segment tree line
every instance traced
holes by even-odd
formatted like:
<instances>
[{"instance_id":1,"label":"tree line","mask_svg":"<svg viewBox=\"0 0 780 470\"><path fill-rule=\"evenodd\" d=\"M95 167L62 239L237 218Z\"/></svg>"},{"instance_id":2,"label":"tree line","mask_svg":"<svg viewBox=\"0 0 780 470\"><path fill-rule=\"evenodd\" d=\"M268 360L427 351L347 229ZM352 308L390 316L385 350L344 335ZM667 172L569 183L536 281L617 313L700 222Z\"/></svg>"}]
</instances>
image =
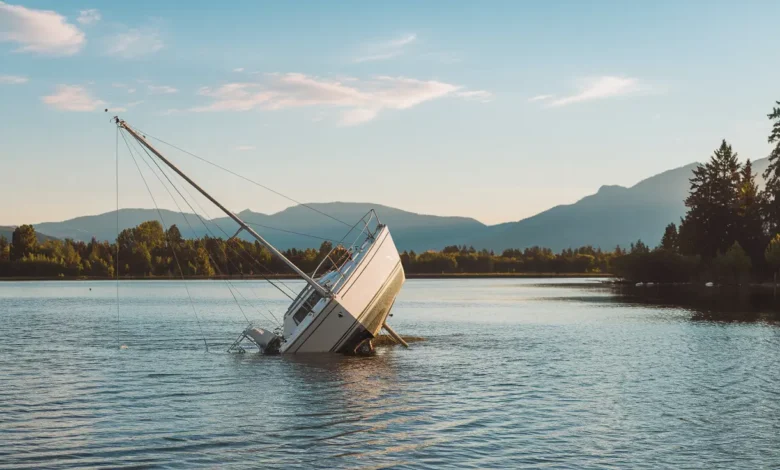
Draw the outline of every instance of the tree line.
<instances>
[{"instance_id":1,"label":"tree line","mask_svg":"<svg viewBox=\"0 0 780 470\"><path fill-rule=\"evenodd\" d=\"M628 253L614 260L612 273L631 280L668 282L705 281L739 284L754 281L762 281L774 276L780 268L780 106L775 106L767 117L773 123L768 142L774 145L769 156L769 164L763 174L766 186L761 191L756 182L751 161L739 162L737 151L724 139L708 161L694 169L691 177L689 194L685 201L687 212L678 225L672 222L667 226L659 246L652 250L640 241L632 245Z\"/></svg>"},{"instance_id":2,"label":"tree line","mask_svg":"<svg viewBox=\"0 0 780 470\"><path fill-rule=\"evenodd\" d=\"M234 238L227 240L205 236L197 239L184 239L175 224L166 230L159 221L147 221L133 228L126 229L120 232L115 243L103 242L93 239L88 243L68 239L62 240L52 239L39 243L33 225L22 225L15 229L10 241L0 236L0 277L61 277L84 276L100 278L114 278L117 271L116 262L118 254L120 277L178 277L253 276L292 274L290 268L258 243ZM319 249L289 249L283 253L304 271L312 272L334 246L329 242L324 242Z\"/></svg>"},{"instance_id":3,"label":"tree line","mask_svg":"<svg viewBox=\"0 0 780 470\"><path fill-rule=\"evenodd\" d=\"M228 240L209 237L184 239L175 224L166 231L159 221L149 221L120 232L115 243L101 242L94 239L87 243L81 241L51 239L39 243L33 225L24 225L16 228L10 241L0 236L0 277L68 277L83 276L99 278L114 278L116 271L116 262L118 249L120 277L178 277L255 276L292 274L290 268L258 243L233 238ZM553 253L549 248L535 247L523 249L508 249L499 254L466 246L449 246L440 251L431 250L417 254L413 251L404 251L400 256L406 273L413 274L470 273L605 273L609 271L611 260L622 253L620 248L610 253L589 246ZM333 243L326 241L317 249L289 249L282 253L304 272L312 272L332 250ZM346 251L336 250L330 257L337 263L343 261Z\"/></svg>"}]
</instances>

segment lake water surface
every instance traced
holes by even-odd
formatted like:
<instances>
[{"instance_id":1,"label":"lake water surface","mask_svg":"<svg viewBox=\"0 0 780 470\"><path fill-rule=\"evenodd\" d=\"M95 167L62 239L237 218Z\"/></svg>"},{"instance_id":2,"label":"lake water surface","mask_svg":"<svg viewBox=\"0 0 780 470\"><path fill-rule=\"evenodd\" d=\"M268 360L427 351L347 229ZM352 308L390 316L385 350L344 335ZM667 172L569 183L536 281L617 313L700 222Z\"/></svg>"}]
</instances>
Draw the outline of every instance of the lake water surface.
<instances>
[{"instance_id":1,"label":"lake water surface","mask_svg":"<svg viewBox=\"0 0 780 470\"><path fill-rule=\"evenodd\" d=\"M123 282L116 311L116 285L110 282L38 282L0 283L0 468L166 467L171 468L347 467L380 468L780 468L780 330L770 313L721 318L692 307L682 308L615 295L610 289L584 286L588 281L479 279L475 280L408 280L395 306L390 324L401 334L427 337L409 349L380 348L374 357L229 355L225 350L247 323L244 316L268 327L269 310L279 317L288 303L276 290L260 282L236 282L242 314L224 282L189 282L198 321L180 282Z\"/></svg>"}]
</instances>

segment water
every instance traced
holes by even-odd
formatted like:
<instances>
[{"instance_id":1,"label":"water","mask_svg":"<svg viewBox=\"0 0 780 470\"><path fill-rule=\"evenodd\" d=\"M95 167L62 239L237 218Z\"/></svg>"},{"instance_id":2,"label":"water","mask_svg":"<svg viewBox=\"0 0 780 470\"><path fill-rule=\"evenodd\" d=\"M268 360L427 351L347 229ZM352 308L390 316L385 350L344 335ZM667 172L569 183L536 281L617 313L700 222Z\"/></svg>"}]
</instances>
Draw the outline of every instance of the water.
<instances>
[{"instance_id":1,"label":"water","mask_svg":"<svg viewBox=\"0 0 780 470\"><path fill-rule=\"evenodd\" d=\"M135 282L122 284L117 315L115 285L109 282L46 282L0 283L0 468L147 467L187 468L332 467L543 468L776 468L780 466L780 328L763 314L750 321L715 321L693 308L678 308L616 296L610 290L581 286L583 281L489 280L413 280L406 283L390 323L400 333L428 338L410 349L384 348L375 357L271 357L225 354L225 349L246 323L223 282L191 282L198 323L181 285L173 282ZM239 298L249 319L262 319L258 304L278 313L287 305L278 292L258 282L238 282ZM201 327L211 350L204 352Z\"/></svg>"}]
</instances>

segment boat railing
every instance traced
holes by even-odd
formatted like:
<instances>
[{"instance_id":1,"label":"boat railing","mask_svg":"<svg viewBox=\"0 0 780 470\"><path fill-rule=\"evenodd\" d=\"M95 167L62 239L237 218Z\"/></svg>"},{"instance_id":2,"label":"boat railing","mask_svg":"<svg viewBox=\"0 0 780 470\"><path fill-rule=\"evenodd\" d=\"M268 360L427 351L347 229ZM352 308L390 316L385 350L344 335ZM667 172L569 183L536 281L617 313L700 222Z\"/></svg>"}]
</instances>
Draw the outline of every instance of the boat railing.
<instances>
[{"instance_id":1,"label":"boat railing","mask_svg":"<svg viewBox=\"0 0 780 470\"><path fill-rule=\"evenodd\" d=\"M338 282L332 284L332 286L344 280L346 276L342 269L346 263L352 259L355 254L359 251L366 241L374 238L381 226L381 223L374 209L370 209L355 225L353 225L338 244L331 249L318 265L311 275L312 278L323 277L333 272L337 272L339 276ZM343 243L358 227L360 230L349 245L345 246ZM372 221L375 221L373 232L371 226ZM322 274L317 274L322 270Z\"/></svg>"}]
</instances>

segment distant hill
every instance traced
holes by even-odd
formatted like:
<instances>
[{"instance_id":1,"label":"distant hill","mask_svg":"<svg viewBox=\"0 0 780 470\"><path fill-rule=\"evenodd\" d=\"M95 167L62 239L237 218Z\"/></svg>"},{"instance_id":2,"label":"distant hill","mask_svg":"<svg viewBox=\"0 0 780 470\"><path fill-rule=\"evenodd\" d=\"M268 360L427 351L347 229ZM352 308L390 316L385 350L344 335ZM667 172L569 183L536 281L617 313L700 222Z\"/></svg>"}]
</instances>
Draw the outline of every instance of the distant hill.
<instances>
[{"instance_id":1,"label":"distant hill","mask_svg":"<svg viewBox=\"0 0 780 470\"><path fill-rule=\"evenodd\" d=\"M653 246L659 242L665 226L671 222L678 222L685 213L684 200L688 192L690 178L697 162L647 178L629 188L618 186L602 186L597 192L569 205L560 205L520 221L488 226L472 218L423 215L377 204L340 202L309 204L314 208L349 224L355 223L373 207L383 222L387 223L400 250L424 251L430 249L438 250L448 245L467 245L499 251L508 248L522 248L537 245L559 250L588 244L606 249L623 246L640 239ZM239 215L272 243L282 249L318 247L324 238L340 241L349 227L299 205L270 215L245 210ZM93 236L100 240L114 240L116 236L116 211L103 214L80 217L64 221L35 224L36 230L55 237L89 241ZM202 236L210 233L225 238L234 234L238 227L230 218L222 217L207 222L208 231L195 215L162 210L163 218L168 225L176 224L185 237ZM122 209L119 213L121 229L135 226L145 221L160 219L155 209ZM754 162L754 173L760 175L769 164L766 158ZM319 239L301 234L315 235ZM242 238L249 239L245 233Z\"/></svg>"},{"instance_id":2,"label":"distant hill","mask_svg":"<svg viewBox=\"0 0 780 470\"><path fill-rule=\"evenodd\" d=\"M62 239L68 238L88 242L93 237L101 241L106 240L115 241L117 233L117 220L116 211L96 215L79 217L60 222L51 222L34 224L35 229ZM121 229L134 227L147 220L160 220L156 209L121 209L119 213L120 219L119 223ZM190 237L194 234L187 230L184 216L180 213L166 210L161 210L162 215L167 224L175 224L179 227L185 237ZM194 215L190 214L192 226L197 228L195 224L197 220Z\"/></svg>"},{"instance_id":3,"label":"distant hill","mask_svg":"<svg viewBox=\"0 0 780 470\"><path fill-rule=\"evenodd\" d=\"M4 237L10 242L12 239L12 235L16 227L14 226L0 226L0 237ZM39 244L45 242L46 240L55 239L55 237L52 237L43 233L37 232L37 226L36 229L36 233Z\"/></svg>"},{"instance_id":4,"label":"distant hill","mask_svg":"<svg viewBox=\"0 0 780 470\"><path fill-rule=\"evenodd\" d=\"M430 249L439 249L448 244L459 243L484 231L488 227L472 218L458 217L446 217L418 214L376 204L334 202L309 204L313 207L351 225L355 223L373 207L382 221L391 227L393 236L399 249L422 251ZM319 247L323 238L339 241L350 228L303 206L295 206L270 215L248 211L240 212L240 217L253 226L258 233L281 249L293 248ZM99 240L114 240L116 236L116 210L99 215L79 217L61 222L51 222L36 224L35 229L62 238L89 241L93 236ZM225 238L234 234L238 227L231 219L224 217L207 222L210 233L195 215L163 210L162 215L166 225L176 224L184 237L201 236L211 234ZM133 227L147 220L160 220L155 209L121 209L119 213L121 229ZM300 235L288 232L311 235L321 238ZM351 237L355 238L359 232L352 232ZM249 239L245 233L242 238Z\"/></svg>"},{"instance_id":5,"label":"distant hill","mask_svg":"<svg viewBox=\"0 0 780 470\"><path fill-rule=\"evenodd\" d=\"M698 163L692 163L648 178L629 188L618 186L602 186L597 193L586 197L570 205L560 205L521 221L492 226L484 233L467 241L476 247L500 250L507 248L537 246L549 247L556 251L566 248L588 245L611 249L617 245L626 246L640 238L652 247L659 243L665 227L671 222L679 223L686 211L684 204L689 188L689 179ZM768 158L753 162L754 173L760 175L768 165ZM757 177L757 182L763 185L763 178Z\"/></svg>"}]
</instances>

